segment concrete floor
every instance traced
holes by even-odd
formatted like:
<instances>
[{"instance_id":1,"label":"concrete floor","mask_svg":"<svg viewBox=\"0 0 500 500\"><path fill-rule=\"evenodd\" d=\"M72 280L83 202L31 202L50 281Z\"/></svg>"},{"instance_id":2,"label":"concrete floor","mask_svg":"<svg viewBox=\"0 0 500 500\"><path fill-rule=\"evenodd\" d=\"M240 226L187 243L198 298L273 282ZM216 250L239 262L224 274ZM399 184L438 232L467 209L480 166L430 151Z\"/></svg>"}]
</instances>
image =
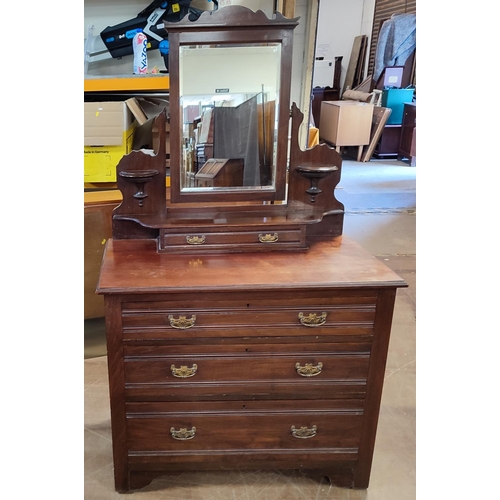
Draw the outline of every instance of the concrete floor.
<instances>
[{"instance_id":1,"label":"concrete floor","mask_svg":"<svg viewBox=\"0 0 500 500\"><path fill-rule=\"evenodd\" d=\"M250 472L183 473L179 476L160 478L144 489L126 496L154 500L244 500L313 500L333 499L340 500L414 500L416 496L416 348L415 344L416 322L416 168L397 160L372 160L366 163L360 163L344 158L342 178L335 195L345 206L344 234L358 242L406 280L410 287L398 290L394 315L370 485L367 490L353 490L335 487L324 481L319 482L297 472L254 471ZM85 395L84 432L85 468L84 483L86 500L118 499L124 497L114 491L106 357L104 329L102 319L86 323L85 336Z\"/></svg>"}]
</instances>

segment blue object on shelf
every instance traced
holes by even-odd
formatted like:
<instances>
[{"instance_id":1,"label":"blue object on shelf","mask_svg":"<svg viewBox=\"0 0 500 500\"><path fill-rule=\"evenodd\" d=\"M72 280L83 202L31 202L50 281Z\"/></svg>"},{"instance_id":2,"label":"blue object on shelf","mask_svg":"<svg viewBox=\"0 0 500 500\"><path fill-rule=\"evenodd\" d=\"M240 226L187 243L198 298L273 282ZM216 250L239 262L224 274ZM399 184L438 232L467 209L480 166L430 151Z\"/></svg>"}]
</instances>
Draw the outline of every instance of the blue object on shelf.
<instances>
[{"instance_id":1,"label":"blue object on shelf","mask_svg":"<svg viewBox=\"0 0 500 500\"><path fill-rule=\"evenodd\" d=\"M392 111L387 121L387 125L397 125L402 123L404 108L404 103L411 103L413 100L414 89L400 89L397 88L393 89L383 89L381 105L384 107L390 108Z\"/></svg>"}]
</instances>

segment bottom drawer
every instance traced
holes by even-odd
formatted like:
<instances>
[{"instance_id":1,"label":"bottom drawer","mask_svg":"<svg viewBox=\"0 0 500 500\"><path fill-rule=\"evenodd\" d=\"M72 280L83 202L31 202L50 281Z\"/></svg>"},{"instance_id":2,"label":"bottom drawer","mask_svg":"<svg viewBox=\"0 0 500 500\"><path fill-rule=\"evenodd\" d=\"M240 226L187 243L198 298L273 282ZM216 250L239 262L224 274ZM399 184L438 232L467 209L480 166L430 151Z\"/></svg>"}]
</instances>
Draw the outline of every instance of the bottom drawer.
<instances>
[{"instance_id":1,"label":"bottom drawer","mask_svg":"<svg viewBox=\"0 0 500 500\"><path fill-rule=\"evenodd\" d=\"M353 451L358 447L363 416L362 409L308 409L304 408L280 410L260 408L253 409L244 407L239 410L227 411L205 408L201 404L197 412L171 412L157 412L127 413L127 424L128 446L130 452L186 452L216 450L265 450L346 449Z\"/></svg>"}]
</instances>

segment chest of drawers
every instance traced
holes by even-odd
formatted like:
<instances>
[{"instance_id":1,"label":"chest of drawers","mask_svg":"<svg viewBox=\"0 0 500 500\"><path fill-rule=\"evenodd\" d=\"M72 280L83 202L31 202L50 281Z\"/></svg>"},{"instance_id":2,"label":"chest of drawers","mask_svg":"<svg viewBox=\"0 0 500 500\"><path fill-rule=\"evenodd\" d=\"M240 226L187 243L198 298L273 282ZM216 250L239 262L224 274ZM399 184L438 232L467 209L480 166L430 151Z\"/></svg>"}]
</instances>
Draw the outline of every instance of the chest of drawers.
<instances>
[{"instance_id":1,"label":"chest of drawers","mask_svg":"<svg viewBox=\"0 0 500 500\"><path fill-rule=\"evenodd\" d=\"M110 240L107 244L97 290L105 301L115 483L116 491L124 492L145 486L156 476L188 470L261 469L298 469L326 475L337 485L360 488L368 487L396 289L407 285L401 278L353 242L341 237L325 242L315 243L307 253L283 252L218 255L174 255L157 253L154 240Z\"/></svg>"}]
</instances>

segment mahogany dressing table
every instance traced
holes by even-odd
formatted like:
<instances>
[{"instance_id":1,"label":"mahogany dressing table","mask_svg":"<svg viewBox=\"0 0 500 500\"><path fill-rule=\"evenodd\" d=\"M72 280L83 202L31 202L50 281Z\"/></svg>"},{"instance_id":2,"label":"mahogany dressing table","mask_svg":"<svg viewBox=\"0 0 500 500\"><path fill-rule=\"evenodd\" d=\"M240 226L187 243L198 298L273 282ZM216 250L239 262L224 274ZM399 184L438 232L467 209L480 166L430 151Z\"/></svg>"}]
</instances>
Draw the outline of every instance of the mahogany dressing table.
<instances>
[{"instance_id":1,"label":"mahogany dressing table","mask_svg":"<svg viewBox=\"0 0 500 500\"><path fill-rule=\"evenodd\" d=\"M295 469L328 476L336 486L368 488L396 291L407 283L354 242L342 236L344 206L334 198L334 190L341 177L341 158L335 150L324 144L303 152L296 141L303 116L295 105L288 109L292 32L297 23L278 14L270 20L263 13L236 6L204 14L195 22L184 20L166 26L171 46L171 198L165 193L165 113L154 121L155 152L133 151L117 165L117 180L124 199L113 213L113 238L107 242L96 292L104 295L105 305L115 487L120 493L143 487L157 476L191 470ZM220 55L227 59L229 49L242 50L236 58L257 57L262 64L279 62L272 81L259 88L237 89L241 95L212 106L210 113L227 116L216 108L249 106L257 121L244 123L255 134L245 149L256 153L236 154L227 147L224 127L214 128L214 149L226 154L215 159L234 159L243 164L243 177L232 185L192 187L181 150L194 132L184 121L185 109L196 99L203 101L200 89L189 89L187 67L203 52L214 68ZM243 116L230 110L230 119L240 123ZM212 77L204 72L204 81L222 77L217 69ZM291 116L290 154L285 153ZM229 90L239 83L232 81L218 88Z\"/></svg>"}]
</instances>

